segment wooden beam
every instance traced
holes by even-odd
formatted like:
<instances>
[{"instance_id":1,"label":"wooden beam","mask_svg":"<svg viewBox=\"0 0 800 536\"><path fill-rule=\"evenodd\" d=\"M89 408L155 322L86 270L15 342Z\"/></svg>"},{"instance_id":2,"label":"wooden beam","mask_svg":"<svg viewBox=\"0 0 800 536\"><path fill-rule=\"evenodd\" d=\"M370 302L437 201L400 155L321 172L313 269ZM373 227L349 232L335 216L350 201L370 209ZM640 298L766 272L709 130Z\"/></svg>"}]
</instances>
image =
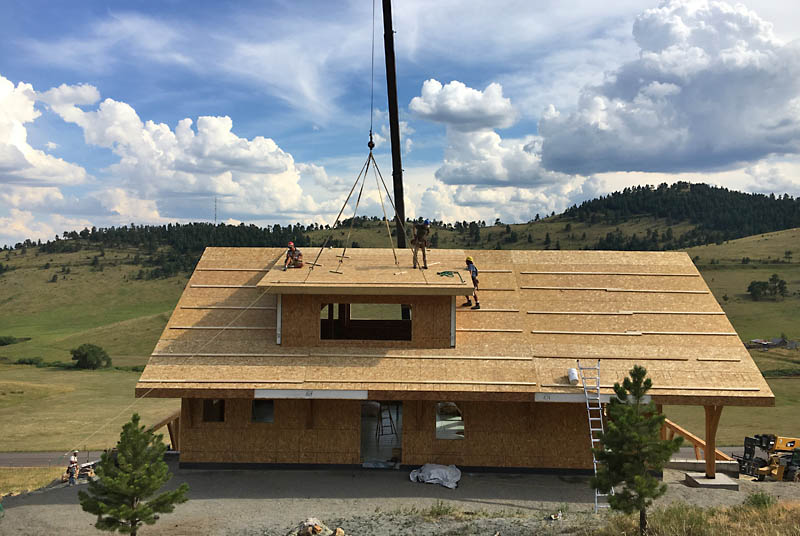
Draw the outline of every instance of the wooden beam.
<instances>
[{"instance_id":1,"label":"wooden beam","mask_svg":"<svg viewBox=\"0 0 800 536\"><path fill-rule=\"evenodd\" d=\"M194 270L197 271L232 271L237 272L235 271L246 272L267 272L271 271L267 268L205 268L199 267Z\"/></svg>"},{"instance_id":2,"label":"wooden beam","mask_svg":"<svg viewBox=\"0 0 800 536\"><path fill-rule=\"evenodd\" d=\"M676 433L681 436L694 447L696 460L702 460L700 451L705 453L707 446L704 440L673 422L666 418L661 434L665 434L668 439L673 439ZM729 461L733 461L733 458L718 449L714 450L716 460ZM723 406L716 406L721 408Z\"/></svg>"},{"instance_id":3,"label":"wooden beam","mask_svg":"<svg viewBox=\"0 0 800 536\"><path fill-rule=\"evenodd\" d=\"M457 328L456 331L459 332L487 332L510 333L521 333L524 331L521 329L517 329L495 328Z\"/></svg>"},{"instance_id":4,"label":"wooden beam","mask_svg":"<svg viewBox=\"0 0 800 536\"><path fill-rule=\"evenodd\" d=\"M621 336L665 335L678 335L682 336L686 335L699 336L738 336L737 332L678 332L656 331L640 331L612 332L588 331L547 330L530 330L534 334L552 334L575 335L598 335Z\"/></svg>"},{"instance_id":5,"label":"wooden beam","mask_svg":"<svg viewBox=\"0 0 800 536\"><path fill-rule=\"evenodd\" d=\"M644 276L667 277L699 277L700 273L659 273L637 272L625 272L603 271L583 271L579 272L565 271L521 271L520 274L525 275L601 275L624 276ZM485 272L485 270L481 270L481 272Z\"/></svg>"},{"instance_id":6,"label":"wooden beam","mask_svg":"<svg viewBox=\"0 0 800 536\"><path fill-rule=\"evenodd\" d=\"M277 306L216 306L208 305L206 306L180 306L180 309L214 310L275 310Z\"/></svg>"},{"instance_id":7,"label":"wooden beam","mask_svg":"<svg viewBox=\"0 0 800 536\"><path fill-rule=\"evenodd\" d=\"M157 432L161 428L174 420L180 417L181 411L179 410L174 413L164 418L160 421L150 427L148 430L149 431Z\"/></svg>"},{"instance_id":8,"label":"wooden beam","mask_svg":"<svg viewBox=\"0 0 800 536\"><path fill-rule=\"evenodd\" d=\"M706 447L704 450L706 461L706 478L715 479L716 463L715 465L716 457L714 454L709 455L709 453L715 453L716 449L716 434L723 406L704 406L705 412L705 439Z\"/></svg>"},{"instance_id":9,"label":"wooden beam","mask_svg":"<svg viewBox=\"0 0 800 536\"><path fill-rule=\"evenodd\" d=\"M192 284L189 288L219 288L242 289L256 289L259 288L255 285L240 285L218 284Z\"/></svg>"},{"instance_id":10,"label":"wooden beam","mask_svg":"<svg viewBox=\"0 0 800 536\"><path fill-rule=\"evenodd\" d=\"M169 329L180 330L274 330L277 328L273 326L170 326Z\"/></svg>"},{"instance_id":11,"label":"wooden beam","mask_svg":"<svg viewBox=\"0 0 800 536\"><path fill-rule=\"evenodd\" d=\"M520 286L519 288L523 290L548 290L571 291L600 291L626 293L655 293L678 294L708 294L710 291L700 290L682 290L660 289L627 289L617 288L595 287L550 286Z\"/></svg>"}]
</instances>

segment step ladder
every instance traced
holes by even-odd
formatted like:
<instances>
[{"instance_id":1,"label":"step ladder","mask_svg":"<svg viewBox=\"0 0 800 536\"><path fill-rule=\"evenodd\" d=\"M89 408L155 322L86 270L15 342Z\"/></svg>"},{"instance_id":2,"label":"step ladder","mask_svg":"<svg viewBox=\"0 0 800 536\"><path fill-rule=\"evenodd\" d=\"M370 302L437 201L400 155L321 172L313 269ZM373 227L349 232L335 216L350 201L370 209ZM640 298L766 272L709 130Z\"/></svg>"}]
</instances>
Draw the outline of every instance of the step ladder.
<instances>
[{"instance_id":1,"label":"step ladder","mask_svg":"<svg viewBox=\"0 0 800 536\"><path fill-rule=\"evenodd\" d=\"M580 360L577 360L577 367L584 392L588 419L591 446L593 449L601 446L599 436L604 432L603 417L603 408L600 399L600 360L593 366L582 366ZM595 514L601 509L610 507L606 498L614 493L613 489L607 494L595 489ZM594 475L597 476L599 462L592 450Z\"/></svg>"},{"instance_id":2,"label":"step ladder","mask_svg":"<svg viewBox=\"0 0 800 536\"><path fill-rule=\"evenodd\" d=\"M387 435L397 435L396 427L391 412L391 404L380 402L378 418L376 425L376 439L378 439L382 436Z\"/></svg>"}]
</instances>

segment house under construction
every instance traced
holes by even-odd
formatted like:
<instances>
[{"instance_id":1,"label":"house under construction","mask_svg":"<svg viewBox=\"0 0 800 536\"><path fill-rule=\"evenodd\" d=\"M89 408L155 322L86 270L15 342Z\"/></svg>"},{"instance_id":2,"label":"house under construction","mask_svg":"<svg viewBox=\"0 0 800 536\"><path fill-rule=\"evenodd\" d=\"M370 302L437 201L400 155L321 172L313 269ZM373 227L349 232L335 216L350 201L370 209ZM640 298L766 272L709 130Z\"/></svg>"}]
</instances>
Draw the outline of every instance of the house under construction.
<instances>
[{"instance_id":1,"label":"house under construction","mask_svg":"<svg viewBox=\"0 0 800 536\"><path fill-rule=\"evenodd\" d=\"M471 467L584 470L592 467L586 406L582 387L569 382L568 370L577 364L601 362L603 400L636 363L645 366L654 384L651 394L656 404L705 406L707 449L714 452L714 437L723 405L773 406L773 394L688 255L678 252L543 251L485 251L435 250L428 253L429 270L412 270L411 252L398 250L399 266L388 249L372 249L324 250L314 267L282 271L283 248L206 248L137 385L137 397L181 398L181 413L171 430L183 466L252 466L256 464L358 464L378 458L413 466L430 462ZM470 254L480 270L480 311L460 306L473 287L463 261ZM713 455L706 468L714 476Z\"/></svg>"}]
</instances>

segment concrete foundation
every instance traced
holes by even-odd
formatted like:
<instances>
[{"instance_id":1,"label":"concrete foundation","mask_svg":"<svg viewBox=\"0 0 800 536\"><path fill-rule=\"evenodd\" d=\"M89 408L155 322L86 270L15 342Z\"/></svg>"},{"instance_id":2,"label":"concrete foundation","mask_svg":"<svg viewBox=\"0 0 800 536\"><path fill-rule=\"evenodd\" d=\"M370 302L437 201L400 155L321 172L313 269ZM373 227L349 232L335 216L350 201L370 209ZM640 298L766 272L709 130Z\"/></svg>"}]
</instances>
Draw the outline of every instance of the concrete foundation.
<instances>
[{"instance_id":1,"label":"concrete foundation","mask_svg":"<svg viewBox=\"0 0 800 536\"><path fill-rule=\"evenodd\" d=\"M692 472L705 472L705 461L693 459L671 459L665 466L666 468ZM715 465L717 474L724 473L734 478L738 478L739 465L737 461L729 461L717 460Z\"/></svg>"},{"instance_id":2,"label":"concrete foundation","mask_svg":"<svg viewBox=\"0 0 800 536\"><path fill-rule=\"evenodd\" d=\"M722 473L717 473L714 479L707 478L704 472L687 472L685 476L685 483L690 487L713 489L721 489L738 491L739 487L738 481L733 479L727 475Z\"/></svg>"}]
</instances>

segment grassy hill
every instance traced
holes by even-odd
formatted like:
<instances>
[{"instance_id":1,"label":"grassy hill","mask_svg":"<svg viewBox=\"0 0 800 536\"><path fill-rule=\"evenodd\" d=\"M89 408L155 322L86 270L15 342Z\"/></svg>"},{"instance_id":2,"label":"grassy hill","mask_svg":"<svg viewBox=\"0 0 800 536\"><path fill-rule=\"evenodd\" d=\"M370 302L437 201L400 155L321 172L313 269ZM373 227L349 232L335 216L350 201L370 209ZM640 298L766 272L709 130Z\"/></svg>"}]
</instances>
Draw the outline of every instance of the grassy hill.
<instances>
[{"instance_id":1,"label":"grassy hill","mask_svg":"<svg viewBox=\"0 0 800 536\"><path fill-rule=\"evenodd\" d=\"M91 262L97 252L86 250L74 253L40 254L34 247L26 252L8 255L6 263L12 269L0 277L0 334L31 339L22 343L0 347L0 358L41 357L46 361L71 361L69 350L87 342L103 346L112 357L114 365L133 366L145 363L187 281L186 275L149 281L136 279L139 267L128 263L137 252L129 249L107 250L94 267Z\"/></svg>"},{"instance_id":2,"label":"grassy hill","mask_svg":"<svg viewBox=\"0 0 800 536\"><path fill-rule=\"evenodd\" d=\"M636 216L623 223L600 223L580 222L568 217L560 215L521 224L504 224L481 227L477 238L466 231L462 232L452 226L434 222L431 228L431 238L435 247L446 249L459 248L487 249L591 249L610 234L618 233L627 237L635 235L641 237L655 232L664 233L671 227L675 236L696 228L690 222L683 222L669 225L666 219L647 216ZM377 220L360 221L352 230L351 239L359 247L391 247L385 224ZM334 241L345 242L350 230L346 225L333 231L321 229L306 232L310 239L312 253L314 246L318 247L330 237ZM411 235L413 224L409 222L406 232Z\"/></svg>"},{"instance_id":3,"label":"grassy hill","mask_svg":"<svg viewBox=\"0 0 800 536\"><path fill-rule=\"evenodd\" d=\"M783 334L792 339L800 339L800 258L794 258L800 255L800 228L747 237L722 243L695 247L684 250L692 257L718 301L726 312L741 338L746 341L755 338L773 338ZM766 281L775 273L788 284L789 296L775 300L754 301L746 291L751 281ZM776 365L771 357L762 356L763 352L759 351L752 353L763 370L768 370ZM789 257L785 256L786 252L796 251ZM795 361L794 365L800 366L800 361ZM800 354L795 359L800 360Z\"/></svg>"}]
</instances>

